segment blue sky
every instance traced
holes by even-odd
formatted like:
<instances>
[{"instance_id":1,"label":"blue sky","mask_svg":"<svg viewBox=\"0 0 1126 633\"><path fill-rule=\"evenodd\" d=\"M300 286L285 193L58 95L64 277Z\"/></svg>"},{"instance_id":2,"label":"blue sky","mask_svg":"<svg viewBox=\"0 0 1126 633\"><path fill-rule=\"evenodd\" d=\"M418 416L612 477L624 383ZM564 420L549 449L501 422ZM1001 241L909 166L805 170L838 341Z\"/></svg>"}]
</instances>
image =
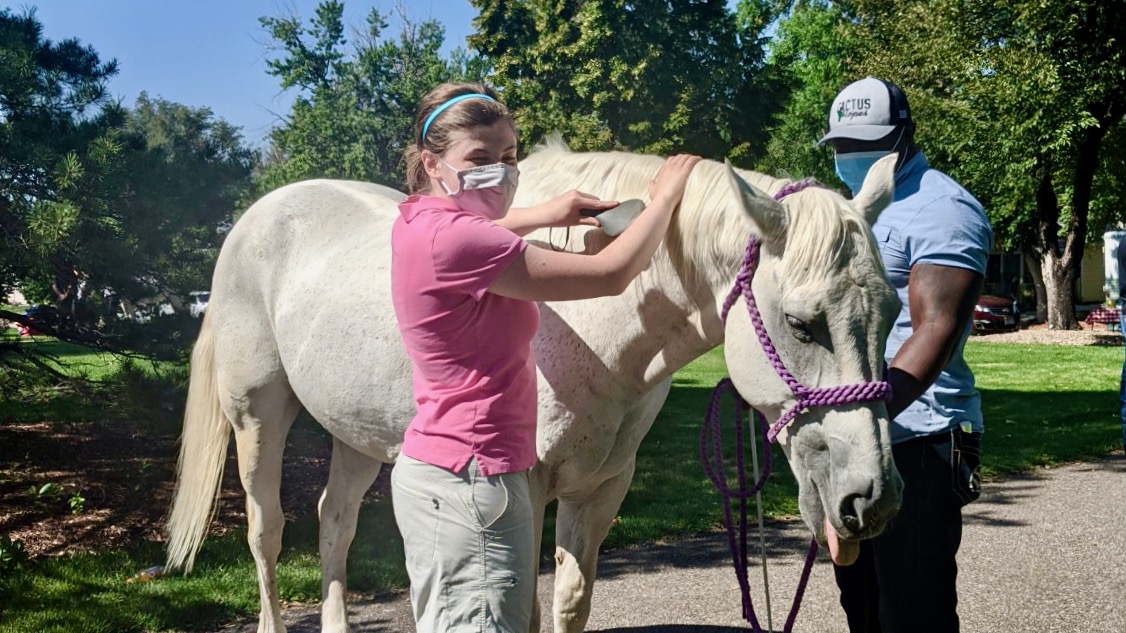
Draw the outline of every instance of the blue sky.
<instances>
[{"instance_id":1,"label":"blue sky","mask_svg":"<svg viewBox=\"0 0 1126 633\"><path fill-rule=\"evenodd\" d=\"M129 106L141 91L172 101L194 106L208 106L218 116L242 128L247 141L262 146L267 131L289 108L293 91L282 92L277 79L266 74L266 60L272 56L267 49L267 37L257 19L262 16L279 16L293 11L305 18L312 15L318 0L44 0L6 6L17 12L33 6L48 38L55 41L74 37L94 47L104 61L115 57L119 64L119 74L109 84L111 92ZM413 20L438 19L446 27L446 52L464 44L477 11L465 0L408 0L401 2ZM379 0L363 2L345 2L346 23L360 28L372 7L386 14L396 6L396 0ZM397 32L397 18L391 18L391 32Z\"/></svg>"}]
</instances>

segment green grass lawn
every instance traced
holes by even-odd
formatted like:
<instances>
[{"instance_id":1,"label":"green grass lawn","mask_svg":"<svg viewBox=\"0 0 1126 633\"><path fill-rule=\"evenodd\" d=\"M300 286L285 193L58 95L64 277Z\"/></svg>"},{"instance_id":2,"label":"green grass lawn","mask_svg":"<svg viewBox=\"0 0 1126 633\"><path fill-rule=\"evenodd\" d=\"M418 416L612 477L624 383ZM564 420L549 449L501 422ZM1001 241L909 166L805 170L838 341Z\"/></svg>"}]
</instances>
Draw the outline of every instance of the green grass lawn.
<instances>
[{"instance_id":1,"label":"green grass lawn","mask_svg":"<svg viewBox=\"0 0 1126 633\"><path fill-rule=\"evenodd\" d=\"M12 385L12 376L0 376L0 384L3 390L19 390L19 398L0 398L0 422L32 422L43 420L72 422L97 419L102 413L97 406L74 396L71 390L60 390L51 382L40 381L33 386L23 385L19 387ZM0 340L36 354L44 364L65 375L97 382L116 374L122 365L120 358L107 353L44 336L20 337L13 328L0 333Z\"/></svg>"},{"instance_id":2,"label":"green grass lawn","mask_svg":"<svg viewBox=\"0 0 1126 633\"><path fill-rule=\"evenodd\" d=\"M76 344L58 340L48 336L21 337L17 339L20 345L31 348L44 355L47 363L58 371L72 376L83 377L93 380L101 380L113 375L120 368L120 358L110 353L92 349Z\"/></svg>"},{"instance_id":3,"label":"green grass lawn","mask_svg":"<svg viewBox=\"0 0 1126 633\"><path fill-rule=\"evenodd\" d=\"M985 477L1024 471L1033 467L1099 457L1120 446L1122 437L1118 393L1124 352L1122 347L1023 345L976 343L972 341L966 347L966 358L977 377L982 396L986 430L983 436L982 470Z\"/></svg>"},{"instance_id":4,"label":"green grass lawn","mask_svg":"<svg viewBox=\"0 0 1126 633\"><path fill-rule=\"evenodd\" d=\"M62 341L46 336L19 337L14 329L0 332L0 340L15 343L19 348L38 353L46 365L68 376L97 382L113 377L122 367L122 358L109 353ZM36 389L23 389L19 398L0 398L0 420L12 422L32 422L46 420L70 422L92 420L103 413L99 407L76 397L69 397L63 392L48 385L41 385Z\"/></svg>"},{"instance_id":5,"label":"green grass lawn","mask_svg":"<svg viewBox=\"0 0 1126 633\"><path fill-rule=\"evenodd\" d=\"M143 584L125 584L130 575L163 561L159 546L145 543L132 550L38 561L16 578L0 579L0 632L131 631L193 630L242 617L253 617L258 607L253 565L242 533L206 541L195 572L188 578L170 577ZM1096 458L1119 446L1121 435L1117 391L1123 356L1122 348L990 344L971 340L966 351L983 396L987 429L984 439L983 470L988 477L1017 472L1048 464ZM720 498L703 475L698 456L700 426L712 386L726 374L721 352L716 349L680 372L662 413L639 451L636 477L605 546L616 547L705 532L721 526ZM387 499L365 506L350 558L350 589L364 596L405 586L400 542ZM282 600L316 602L320 594L315 519L302 519L287 525L280 571ZM774 476L765 489L764 506L774 516L796 514L795 483L779 453ZM731 426L724 427L725 436L731 440Z\"/></svg>"}]
</instances>

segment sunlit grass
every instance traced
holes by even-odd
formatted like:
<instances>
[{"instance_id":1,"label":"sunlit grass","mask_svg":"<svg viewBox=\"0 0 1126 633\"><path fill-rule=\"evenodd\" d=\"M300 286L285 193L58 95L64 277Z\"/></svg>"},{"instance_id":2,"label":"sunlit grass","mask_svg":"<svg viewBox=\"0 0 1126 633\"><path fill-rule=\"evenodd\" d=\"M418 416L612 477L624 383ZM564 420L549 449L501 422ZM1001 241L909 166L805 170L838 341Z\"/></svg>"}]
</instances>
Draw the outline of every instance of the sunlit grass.
<instances>
[{"instance_id":1,"label":"sunlit grass","mask_svg":"<svg viewBox=\"0 0 1126 633\"><path fill-rule=\"evenodd\" d=\"M983 436L983 472L986 476L1023 471L1032 467L1098 457L1121 445L1121 427L1118 392L1124 352L1122 347L991 344L971 342L966 349L966 358L975 373L982 396L986 430Z\"/></svg>"},{"instance_id":2,"label":"sunlit grass","mask_svg":"<svg viewBox=\"0 0 1126 633\"><path fill-rule=\"evenodd\" d=\"M80 345L58 340L49 336L38 335L18 338L19 345L29 351L40 354L48 366L66 375L94 380L101 380L112 375L120 368L122 358L111 353L93 349Z\"/></svg>"}]
</instances>

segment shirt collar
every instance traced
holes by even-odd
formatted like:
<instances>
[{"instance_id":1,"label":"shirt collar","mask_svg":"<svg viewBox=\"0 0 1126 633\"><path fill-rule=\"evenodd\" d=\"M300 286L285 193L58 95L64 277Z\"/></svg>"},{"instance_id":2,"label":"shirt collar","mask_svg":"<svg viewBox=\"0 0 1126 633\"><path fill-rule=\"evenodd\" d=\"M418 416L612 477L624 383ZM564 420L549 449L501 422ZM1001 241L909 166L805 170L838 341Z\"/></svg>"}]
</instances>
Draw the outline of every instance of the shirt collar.
<instances>
[{"instance_id":1,"label":"shirt collar","mask_svg":"<svg viewBox=\"0 0 1126 633\"><path fill-rule=\"evenodd\" d=\"M405 221L409 223L420 214L426 211L436 210L443 211L459 211L460 209L453 201L443 198L435 196L420 194L415 194L410 196L399 204L399 210Z\"/></svg>"},{"instance_id":2,"label":"shirt collar","mask_svg":"<svg viewBox=\"0 0 1126 633\"><path fill-rule=\"evenodd\" d=\"M896 174L895 179L895 184L897 189L903 185L912 181L918 180L929 167L929 163L922 152L918 151L913 157L904 164Z\"/></svg>"}]
</instances>

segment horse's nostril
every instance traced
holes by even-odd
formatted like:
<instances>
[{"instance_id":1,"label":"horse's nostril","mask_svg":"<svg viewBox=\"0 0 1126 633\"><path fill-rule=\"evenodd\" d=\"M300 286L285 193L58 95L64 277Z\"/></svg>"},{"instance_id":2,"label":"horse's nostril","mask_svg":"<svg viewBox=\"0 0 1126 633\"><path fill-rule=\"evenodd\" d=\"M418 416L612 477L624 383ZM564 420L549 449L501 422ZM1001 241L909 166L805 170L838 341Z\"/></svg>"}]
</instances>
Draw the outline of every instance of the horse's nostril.
<instances>
[{"instance_id":1,"label":"horse's nostril","mask_svg":"<svg viewBox=\"0 0 1126 633\"><path fill-rule=\"evenodd\" d=\"M842 502L839 509L839 516L845 528L854 531L859 531L862 526L862 522L860 516L864 506L867 505L867 499L861 495L857 494L850 494L845 497Z\"/></svg>"}]
</instances>

